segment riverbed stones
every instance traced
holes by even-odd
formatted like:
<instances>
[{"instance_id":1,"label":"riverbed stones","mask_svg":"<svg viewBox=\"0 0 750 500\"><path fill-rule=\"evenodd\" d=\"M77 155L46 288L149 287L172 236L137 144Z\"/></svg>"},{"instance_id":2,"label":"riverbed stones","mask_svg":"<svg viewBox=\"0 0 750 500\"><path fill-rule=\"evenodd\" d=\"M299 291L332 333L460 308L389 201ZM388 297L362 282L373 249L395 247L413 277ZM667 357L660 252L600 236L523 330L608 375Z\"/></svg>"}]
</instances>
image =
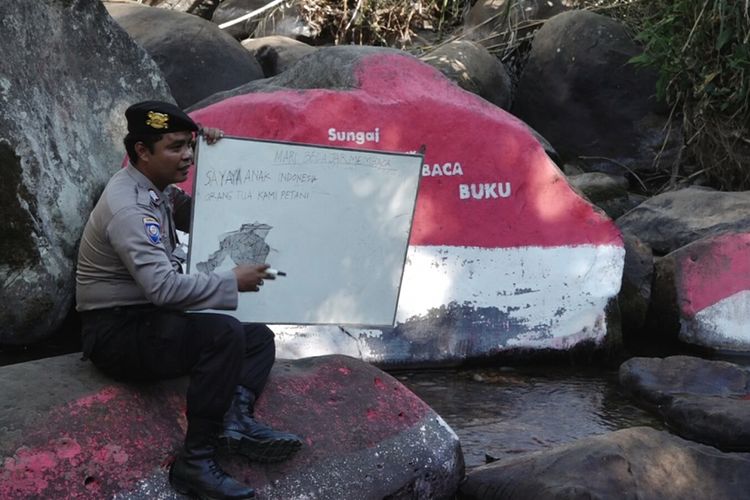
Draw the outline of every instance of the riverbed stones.
<instances>
[{"instance_id":1,"label":"riverbed stones","mask_svg":"<svg viewBox=\"0 0 750 500\"><path fill-rule=\"evenodd\" d=\"M199 103L191 115L198 121L220 127L231 135L333 146L407 152L427 147L394 328L361 328L330 326L274 326L281 356L290 357L338 352L388 366L418 366L453 363L502 355L517 356L540 352L559 353L575 347L601 347L607 342L609 327L607 311L620 286L624 249L618 232L610 220L575 193L524 124L497 107L453 84L435 69L402 52L371 47L323 47L276 77L251 83ZM319 279L326 280L324 268Z\"/></svg>"},{"instance_id":2,"label":"riverbed stones","mask_svg":"<svg viewBox=\"0 0 750 500\"><path fill-rule=\"evenodd\" d=\"M565 161L584 157L589 169L612 173L625 174L629 170L653 172L655 157L665 164L672 159L677 147L663 147L669 127L665 127L668 117L653 97L656 79L655 71L637 67L627 61L640 54L641 50L623 25L610 17L583 10L573 10L553 16L535 33L530 53L519 80L512 112L547 138Z\"/></svg>"},{"instance_id":3,"label":"riverbed stones","mask_svg":"<svg viewBox=\"0 0 750 500\"><path fill-rule=\"evenodd\" d=\"M229 89L264 76L259 63L234 39L211 22L187 13L130 3L105 2L107 9L112 16L134 40L150 54L165 75L178 106L185 108L216 92Z\"/></svg>"},{"instance_id":4,"label":"riverbed stones","mask_svg":"<svg viewBox=\"0 0 750 500\"><path fill-rule=\"evenodd\" d=\"M715 236L708 236L678 249L659 260L657 267L657 281L654 288L659 291L660 300L654 302L652 314L670 320L661 322L679 329L678 338L683 342L712 350L744 354L750 353L750 232L728 232Z\"/></svg>"},{"instance_id":5,"label":"riverbed stones","mask_svg":"<svg viewBox=\"0 0 750 500\"><path fill-rule=\"evenodd\" d=\"M256 418L275 427L295 432L304 438L303 448L290 460L269 465L252 464L243 459L220 455L220 461L225 469L254 487L261 498L291 499L312 498L451 498L463 475L463 458L456 435L438 415L393 377L359 360L342 356L331 356L294 361L276 361L266 388L256 407ZM184 405L185 378L140 386L112 383L76 354L0 368L0 383L6 403L0 410L0 498L83 498L178 499L168 484L166 466L180 447L185 428Z\"/></svg>"},{"instance_id":6,"label":"riverbed stones","mask_svg":"<svg viewBox=\"0 0 750 500\"><path fill-rule=\"evenodd\" d=\"M624 231L632 233L650 246L657 255L664 255L700 238L729 231L750 232L750 191L738 192L723 192L701 187L689 187L684 189L662 193L651 198L618 219L617 224Z\"/></svg>"},{"instance_id":7,"label":"riverbed stones","mask_svg":"<svg viewBox=\"0 0 750 500\"><path fill-rule=\"evenodd\" d=\"M682 439L666 432L644 427L635 427L581 440L545 451L506 458L471 471L460 489L459 499L470 500L553 498L558 499L604 498L637 498L685 500L743 498L750 487L750 453L724 453L714 448Z\"/></svg>"},{"instance_id":8,"label":"riverbed stones","mask_svg":"<svg viewBox=\"0 0 750 500\"><path fill-rule=\"evenodd\" d=\"M750 395L750 373L748 369L725 361L712 361L689 356L672 356L665 358L632 358L621 365L619 372L620 383L624 390L649 408L662 416L673 430L685 438L712 445L724 450L734 450L750 451Z\"/></svg>"},{"instance_id":9,"label":"riverbed stones","mask_svg":"<svg viewBox=\"0 0 750 500\"><path fill-rule=\"evenodd\" d=\"M154 61L115 24L97 0L66 1L58 0L5 0L0 3L0 44L3 48L0 79L0 261L0 344L26 345L53 336L71 309L74 295L74 270L77 244L91 208L108 178L122 162L122 138L126 131L124 110L133 102L149 98L172 99L165 81ZM62 49L50 52L52 46Z\"/></svg>"}]
</instances>

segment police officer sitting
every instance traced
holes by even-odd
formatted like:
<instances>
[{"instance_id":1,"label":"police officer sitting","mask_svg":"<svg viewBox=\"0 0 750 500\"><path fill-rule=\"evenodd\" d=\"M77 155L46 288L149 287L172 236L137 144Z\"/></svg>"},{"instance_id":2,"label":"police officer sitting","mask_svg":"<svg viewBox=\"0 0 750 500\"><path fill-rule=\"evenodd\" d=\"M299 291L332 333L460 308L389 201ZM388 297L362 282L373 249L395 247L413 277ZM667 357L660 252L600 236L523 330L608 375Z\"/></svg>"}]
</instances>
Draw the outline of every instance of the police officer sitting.
<instances>
[{"instance_id":1,"label":"police officer sitting","mask_svg":"<svg viewBox=\"0 0 750 500\"><path fill-rule=\"evenodd\" d=\"M130 164L113 175L88 219L81 239L76 277L77 310L81 313L84 356L103 372L121 381L156 380L190 374L187 396L187 431L183 449L169 470L170 483L178 492L202 497L241 499L254 497L254 490L227 475L214 461L217 444L256 461L269 462L286 459L302 446L298 435L273 430L253 419L253 408L264 387L275 358L274 334L263 324L243 324L229 314L184 312L205 309L235 310L239 292L258 292L264 281L275 277L267 273L268 265L240 265L231 270L182 275L183 258L175 230L189 231L191 197L172 184L186 180L193 161L194 134L202 133L210 145L223 135L218 129L202 129L185 113L170 103L149 100L127 108L128 133L124 140Z\"/></svg>"}]
</instances>

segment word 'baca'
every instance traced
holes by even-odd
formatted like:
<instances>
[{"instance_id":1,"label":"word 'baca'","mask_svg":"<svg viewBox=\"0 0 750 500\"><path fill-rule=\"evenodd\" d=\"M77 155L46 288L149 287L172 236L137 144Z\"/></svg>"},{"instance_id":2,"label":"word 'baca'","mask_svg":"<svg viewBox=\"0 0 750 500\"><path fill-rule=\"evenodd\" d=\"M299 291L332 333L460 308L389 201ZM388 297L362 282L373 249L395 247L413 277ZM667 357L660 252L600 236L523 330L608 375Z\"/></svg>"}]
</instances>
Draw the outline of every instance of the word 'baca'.
<instances>
[{"instance_id":1,"label":"word 'baca'","mask_svg":"<svg viewBox=\"0 0 750 500\"><path fill-rule=\"evenodd\" d=\"M357 144L361 145L367 142L379 143L380 136L379 135L379 127L371 131L340 131L334 128L328 128L328 139L332 142L354 142Z\"/></svg>"},{"instance_id":2,"label":"word 'baca'","mask_svg":"<svg viewBox=\"0 0 750 500\"><path fill-rule=\"evenodd\" d=\"M422 176L456 176L463 175L463 171L460 163L458 162L453 163L449 162L442 164L435 164L431 165L426 163L422 165Z\"/></svg>"}]
</instances>

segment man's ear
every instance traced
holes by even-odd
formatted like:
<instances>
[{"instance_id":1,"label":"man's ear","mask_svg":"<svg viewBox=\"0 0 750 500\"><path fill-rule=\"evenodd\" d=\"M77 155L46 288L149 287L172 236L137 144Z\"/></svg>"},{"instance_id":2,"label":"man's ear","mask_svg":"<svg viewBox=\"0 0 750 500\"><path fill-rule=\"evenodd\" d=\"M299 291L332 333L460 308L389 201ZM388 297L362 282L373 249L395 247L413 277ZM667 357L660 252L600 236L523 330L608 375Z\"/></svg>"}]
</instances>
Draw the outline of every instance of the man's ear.
<instances>
[{"instance_id":1,"label":"man's ear","mask_svg":"<svg viewBox=\"0 0 750 500\"><path fill-rule=\"evenodd\" d=\"M150 152L149 148L141 142L135 142L134 149L139 160L146 161Z\"/></svg>"}]
</instances>

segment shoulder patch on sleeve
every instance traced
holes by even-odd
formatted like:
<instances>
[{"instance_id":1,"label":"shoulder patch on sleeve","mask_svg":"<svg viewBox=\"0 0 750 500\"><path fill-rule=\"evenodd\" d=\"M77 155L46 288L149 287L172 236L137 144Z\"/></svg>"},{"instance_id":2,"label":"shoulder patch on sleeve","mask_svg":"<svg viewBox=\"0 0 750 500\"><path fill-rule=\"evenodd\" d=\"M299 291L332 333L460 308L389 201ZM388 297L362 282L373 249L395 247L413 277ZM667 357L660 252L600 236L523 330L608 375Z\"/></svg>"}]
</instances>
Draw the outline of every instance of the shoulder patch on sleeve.
<instances>
[{"instance_id":1,"label":"shoulder patch on sleeve","mask_svg":"<svg viewBox=\"0 0 750 500\"><path fill-rule=\"evenodd\" d=\"M161 236L160 225L158 220L152 217L143 217L143 222L146 235L148 239L152 244L157 245L161 242Z\"/></svg>"}]
</instances>

